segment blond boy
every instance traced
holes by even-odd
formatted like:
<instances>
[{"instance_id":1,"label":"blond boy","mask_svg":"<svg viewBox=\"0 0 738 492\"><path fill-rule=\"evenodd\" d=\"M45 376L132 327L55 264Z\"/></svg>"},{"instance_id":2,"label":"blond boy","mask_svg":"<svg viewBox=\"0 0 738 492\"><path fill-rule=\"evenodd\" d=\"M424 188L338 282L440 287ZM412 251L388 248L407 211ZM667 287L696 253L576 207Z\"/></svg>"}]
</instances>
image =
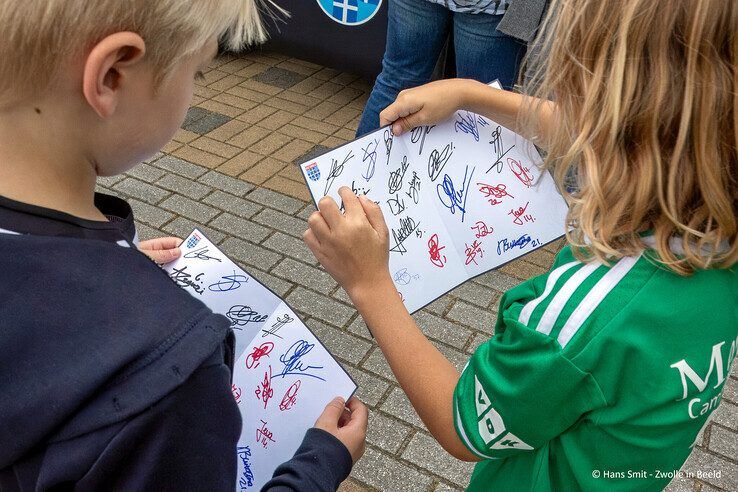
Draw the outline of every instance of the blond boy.
<instances>
[{"instance_id":1,"label":"blond boy","mask_svg":"<svg viewBox=\"0 0 738 492\"><path fill-rule=\"evenodd\" d=\"M240 415L230 391L232 340L228 322L173 285L134 245L135 229L129 205L122 200L94 192L97 177L120 174L158 151L181 125L190 102L195 77L206 69L217 52L219 40L233 49L265 39L255 0L97 0L0 0L0 29L5 37L0 47L0 258L0 444L0 489L5 490L235 490L236 443L241 430ZM363 450L367 410L357 401L350 401L351 421L338 427L344 404L335 400L307 435L295 458L282 466L269 486L306 490L334 490Z\"/></svg>"}]
</instances>

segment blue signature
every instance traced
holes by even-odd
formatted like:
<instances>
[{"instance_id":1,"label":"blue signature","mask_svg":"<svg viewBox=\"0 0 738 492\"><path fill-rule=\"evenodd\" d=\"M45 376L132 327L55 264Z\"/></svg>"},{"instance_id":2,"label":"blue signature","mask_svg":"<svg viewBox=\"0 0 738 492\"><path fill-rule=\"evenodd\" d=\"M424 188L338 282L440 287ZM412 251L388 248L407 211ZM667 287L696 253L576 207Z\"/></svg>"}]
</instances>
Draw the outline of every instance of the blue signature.
<instances>
[{"instance_id":1,"label":"blue signature","mask_svg":"<svg viewBox=\"0 0 738 492\"><path fill-rule=\"evenodd\" d=\"M478 125L485 126L489 125L489 122L482 117L469 112L465 110L465 114L459 113L457 116L457 120L455 123L455 129L457 133L461 132L472 135L474 139L478 142L480 138Z\"/></svg>"},{"instance_id":2,"label":"blue signature","mask_svg":"<svg viewBox=\"0 0 738 492\"><path fill-rule=\"evenodd\" d=\"M222 277L219 281L212 284L207 288L213 292L225 292L238 289L244 283L248 283L248 277L244 275L236 274L234 270L233 275L227 275Z\"/></svg>"},{"instance_id":3,"label":"blue signature","mask_svg":"<svg viewBox=\"0 0 738 492\"><path fill-rule=\"evenodd\" d=\"M284 364L284 369L279 373L272 377L282 376L283 379L286 375L298 375L310 377L325 381L325 379L314 374L307 373L312 369L322 369L323 366L304 365L306 364L300 359L305 356L314 348L314 344L311 344L303 340L299 340L292 345L284 354L279 357L279 361Z\"/></svg>"},{"instance_id":4,"label":"blue signature","mask_svg":"<svg viewBox=\"0 0 738 492\"><path fill-rule=\"evenodd\" d=\"M497 250L498 255L506 252L516 248L523 249L531 243L534 248L541 245L539 240L535 240L531 238L529 234L525 234L515 239L508 239L506 238L498 241Z\"/></svg>"},{"instance_id":5,"label":"blue signature","mask_svg":"<svg viewBox=\"0 0 738 492\"><path fill-rule=\"evenodd\" d=\"M447 208L455 215L457 208L461 213L461 221L464 222L467 196L466 192L471 181L475 168L472 169L470 174L467 166L465 170L465 175L463 180L463 184L460 190L456 191L455 186L448 174L444 175L443 183L437 185L437 192L439 199L443 205ZM447 203L446 199L450 200Z\"/></svg>"},{"instance_id":6,"label":"blue signature","mask_svg":"<svg viewBox=\"0 0 738 492\"><path fill-rule=\"evenodd\" d=\"M254 485L254 475L251 469L251 465L249 459L251 456L251 449L247 446L239 446L237 449L237 454L241 461L244 467L243 472L239 480L239 489L244 490Z\"/></svg>"}]
</instances>

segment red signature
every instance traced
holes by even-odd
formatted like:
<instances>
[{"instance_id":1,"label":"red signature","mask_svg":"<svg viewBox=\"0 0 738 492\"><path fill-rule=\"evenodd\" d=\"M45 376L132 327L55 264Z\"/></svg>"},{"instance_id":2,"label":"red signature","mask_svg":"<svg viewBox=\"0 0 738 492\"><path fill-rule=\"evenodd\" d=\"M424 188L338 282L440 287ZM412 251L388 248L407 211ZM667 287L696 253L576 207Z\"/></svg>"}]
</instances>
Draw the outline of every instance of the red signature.
<instances>
[{"instance_id":1,"label":"red signature","mask_svg":"<svg viewBox=\"0 0 738 492\"><path fill-rule=\"evenodd\" d=\"M262 444L266 449L269 442L276 442L273 438L273 433L267 427L267 422L261 420L262 424L262 428L256 429L256 442Z\"/></svg>"},{"instance_id":2,"label":"red signature","mask_svg":"<svg viewBox=\"0 0 738 492\"><path fill-rule=\"evenodd\" d=\"M241 399L242 392L241 388L237 386L234 384L232 384L232 393L237 404L241 403L240 397Z\"/></svg>"},{"instance_id":3,"label":"red signature","mask_svg":"<svg viewBox=\"0 0 738 492\"><path fill-rule=\"evenodd\" d=\"M447 260L445 255L441 256L441 250L445 249L445 246L440 246L439 248L438 235L434 233L428 241L429 254L431 263L441 268L443 268Z\"/></svg>"},{"instance_id":4,"label":"red signature","mask_svg":"<svg viewBox=\"0 0 738 492\"><path fill-rule=\"evenodd\" d=\"M520 207L517 209L512 209L508 214L514 216L513 223L518 225L522 225L526 222L535 222L535 218L530 214L525 214L529 202L526 202L525 206Z\"/></svg>"},{"instance_id":5,"label":"red signature","mask_svg":"<svg viewBox=\"0 0 738 492\"><path fill-rule=\"evenodd\" d=\"M259 361L262 357L267 356L270 354L274 347L274 343L270 342L264 342L258 347L254 347L253 351L247 356L246 363L246 367L250 369L255 368L259 366Z\"/></svg>"},{"instance_id":6,"label":"red signature","mask_svg":"<svg viewBox=\"0 0 738 492\"><path fill-rule=\"evenodd\" d=\"M471 227L471 230L475 231L475 238L482 238L493 233L494 229L486 224L482 221L477 221L475 225Z\"/></svg>"},{"instance_id":7,"label":"red signature","mask_svg":"<svg viewBox=\"0 0 738 492\"><path fill-rule=\"evenodd\" d=\"M522 166L520 162L512 158L508 158L507 161L510 168L514 175L527 187L532 187L533 183L533 176L530 172L530 168Z\"/></svg>"},{"instance_id":8,"label":"red signature","mask_svg":"<svg viewBox=\"0 0 738 492\"><path fill-rule=\"evenodd\" d=\"M274 391L271 385L271 376L272 370L270 365L269 367L269 371L264 373L264 381L262 381L255 391L255 395L259 400L263 401L265 410L269 399L273 397Z\"/></svg>"},{"instance_id":9,"label":"red signature","mask_svg":"<svg viewBox=\"0 0 738 492\"><path fill-rule=\"evenodd\" d=\"M477 266L476 258L477 254L481 257L483 257L483 251L481 248L481 244L476 240L474 240L471 246L465 243L465 251L467 258L465 264L468 265L473 262Z\"/></svg>"},{"instance_id":10,"label":"red signature","mask_svg":"<svg viewBox=\"0 0 738 492\"><path fill-rule=\"evenodd\" d=\"M293 385L289 387L279 405L279 409L282 411L288 410L294 406L296 402L297 393L301 385L301 381L297 380Z\"/></svg>"},{"instance_id":11,"label":"red signature","mask_svg":"<svg viewBox=\"0 0 738 492\"><path fill-rule=\"evenodd\" d=\"M513 196L506 191L506 184L499 184L495 186L483 183L477 183L479 190L488 200L491 205L496 205L502 203L501 199L507 196L514 198Z\"/></svg>"}]
</instances>

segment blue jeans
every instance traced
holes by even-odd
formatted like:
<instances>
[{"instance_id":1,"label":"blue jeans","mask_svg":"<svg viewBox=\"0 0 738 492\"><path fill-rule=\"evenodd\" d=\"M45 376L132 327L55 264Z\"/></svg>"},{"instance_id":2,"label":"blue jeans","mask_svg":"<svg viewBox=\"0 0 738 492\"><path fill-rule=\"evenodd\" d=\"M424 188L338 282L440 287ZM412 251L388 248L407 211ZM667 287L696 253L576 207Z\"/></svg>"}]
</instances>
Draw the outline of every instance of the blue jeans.
<instances>
[{"instance_id":1,"label":"blue jeans","mask_svg":"<svg viewBox=\"0 0 738 492\"><path fill-rule=\"evenodd\" d=\"M382 63L383 70L377 78L357 129L357 137L379 128L379 113L394 101L401 90L428 83L449 33L453 31L457 76L463 78L471 78L487 83L497 79L506 88L511 88L516 80L519 66L526 49L524 44L496 30L502 15L454 13L443 6L423 0L388 0L388 24L386 48Z\"/></svg>"}]
</instances>

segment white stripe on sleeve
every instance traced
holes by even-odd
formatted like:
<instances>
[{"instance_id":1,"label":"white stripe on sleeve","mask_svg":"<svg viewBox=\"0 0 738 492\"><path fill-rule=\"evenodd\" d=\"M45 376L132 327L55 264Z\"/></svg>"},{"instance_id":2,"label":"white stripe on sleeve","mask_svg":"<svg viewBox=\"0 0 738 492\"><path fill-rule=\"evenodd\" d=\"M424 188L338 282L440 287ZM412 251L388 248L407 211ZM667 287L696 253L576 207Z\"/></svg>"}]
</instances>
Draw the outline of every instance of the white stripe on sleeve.
<instances>
[{"instance_id":1,"label":"white stripe on sleeve","mask_svg":"<svg viewBox=\"0 0 738 492\"><path fill-rule=\"evenodd\" d=\"M566 346L571 339L577 332L592 313L600 304L604 299L631 270L637 262L641 255L623 258L616 263L595 285L587 294L571 315L560 332L557 339L562 348Z\"/></svg>"},{"instance_id":2,"label":"white stripe on sleeve","mask_svg":"<svg viewBox=\"0 0 738 492\"><path fill-rule=\"evenodd\" d=\"M549 274L543 293L538 297L528 302L523 308L520 313L518 320L520 323L527 326L530 320L531 315L537 306L550 295L555 285L564 273L574 266L581 263L580 262L574 261L558 267Z\"/></svg>"},{"instance_id":3,"label":"white stripe on sleeve","mask_svg":"<svg viewBox=\"0 0 738 492\"><path fill-rule=\"evenodd\" d=\"M573 294L576 290L601 264L596 262L592 262L585 265L571 276L556 294L544 312L536 328L536 330L544 334L550 334L557 319Z\"/></svg>"}]
</instances>

